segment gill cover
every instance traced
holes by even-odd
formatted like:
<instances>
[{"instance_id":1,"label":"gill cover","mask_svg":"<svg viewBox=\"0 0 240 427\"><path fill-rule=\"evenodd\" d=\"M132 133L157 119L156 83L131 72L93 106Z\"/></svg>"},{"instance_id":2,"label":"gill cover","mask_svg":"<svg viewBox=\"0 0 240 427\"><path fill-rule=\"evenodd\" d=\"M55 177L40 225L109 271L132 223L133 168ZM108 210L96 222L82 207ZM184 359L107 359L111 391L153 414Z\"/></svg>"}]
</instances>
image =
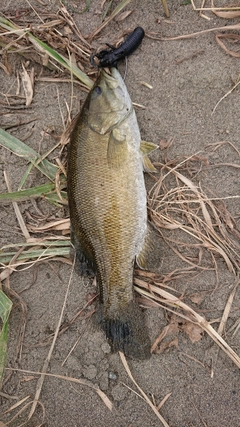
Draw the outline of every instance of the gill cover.
<instances>
[{"instance_id":1,"label":"gill cover","mask_svg":"<svg viewBox=\"0 0 240 427\"><path fill-rule=\"evenodd\" d=\"M103 69L94 86L91 92L89 103L88 126L95 132L102 135L106 134L116 127L129 116L132 111L132 104L124 83L118 71L114 68L111 69L111 75L107 74Z\"/></svg>"}]
</instances>

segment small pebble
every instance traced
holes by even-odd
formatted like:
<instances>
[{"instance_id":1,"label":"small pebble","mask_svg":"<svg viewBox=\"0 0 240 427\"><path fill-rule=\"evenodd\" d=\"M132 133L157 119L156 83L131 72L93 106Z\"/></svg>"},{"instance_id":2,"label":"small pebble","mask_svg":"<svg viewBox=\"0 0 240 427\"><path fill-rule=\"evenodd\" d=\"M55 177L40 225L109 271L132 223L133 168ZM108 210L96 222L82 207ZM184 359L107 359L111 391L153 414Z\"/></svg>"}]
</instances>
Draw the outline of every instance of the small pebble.
<instances>
[{"instance_id":1,"label":"small pebble","mask_svg":"<svg viewBox=\"0 0 240 427\"><path fill-rule=\"evenodd\" d=\"M112 380L116 380L117 379L117 375L113 372L110 371L108 375L108 378Z\"/></svg>"}]
</instances>

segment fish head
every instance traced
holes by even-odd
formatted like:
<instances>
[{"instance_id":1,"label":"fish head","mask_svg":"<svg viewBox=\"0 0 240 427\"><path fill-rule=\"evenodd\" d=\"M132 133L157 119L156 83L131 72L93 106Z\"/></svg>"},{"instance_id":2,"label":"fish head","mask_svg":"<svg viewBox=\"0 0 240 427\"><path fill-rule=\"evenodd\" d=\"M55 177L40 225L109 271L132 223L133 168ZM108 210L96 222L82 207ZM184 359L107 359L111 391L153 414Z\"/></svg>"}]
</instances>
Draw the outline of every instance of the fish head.
<instances>
[{"instance_id":1,"label":"fish head","mask_svg":"<svg viewBox=\"0 0 240 427\"><path fill-rule=\"evenodd\" d=\"M88 102L88 126L95 132L99 134L104 135L114 129L130 115L133 110L132 103L123 79L117 69L112 67L109 75L105 70L101 70L101 73L89 95Z\"/></svg>"}]
</instances>

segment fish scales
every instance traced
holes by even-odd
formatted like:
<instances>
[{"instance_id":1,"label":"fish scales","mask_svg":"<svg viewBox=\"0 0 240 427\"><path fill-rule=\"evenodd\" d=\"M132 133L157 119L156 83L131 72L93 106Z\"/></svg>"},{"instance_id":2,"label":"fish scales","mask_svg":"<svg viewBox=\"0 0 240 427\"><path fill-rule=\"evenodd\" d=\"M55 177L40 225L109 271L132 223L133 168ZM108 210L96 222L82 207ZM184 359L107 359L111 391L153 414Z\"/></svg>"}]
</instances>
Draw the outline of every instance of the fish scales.
<instances>
[{"instance_id":1,"label":"fish scales","mask_svg":"<svg viewBox=\"0 0 240 427\"><path fill-rule=\"evenodd\" d=\"M142 157L140 150L141 138L134 110L125 85L118 71L112 67L110 76L102 70L100 76L88 96L76 123L71 137L68 161L68 190L72 240L77 252L82 258L86 257L87 261L96 273L100 289L100 307L103 326L114 351L121 349L128 356L142 359L149 356L149 340L142 313L134 301L133 288L133 271L135 258L140 252L143 246L147 228L146 192L143 174Z\"/></svg>"}]
</instances>

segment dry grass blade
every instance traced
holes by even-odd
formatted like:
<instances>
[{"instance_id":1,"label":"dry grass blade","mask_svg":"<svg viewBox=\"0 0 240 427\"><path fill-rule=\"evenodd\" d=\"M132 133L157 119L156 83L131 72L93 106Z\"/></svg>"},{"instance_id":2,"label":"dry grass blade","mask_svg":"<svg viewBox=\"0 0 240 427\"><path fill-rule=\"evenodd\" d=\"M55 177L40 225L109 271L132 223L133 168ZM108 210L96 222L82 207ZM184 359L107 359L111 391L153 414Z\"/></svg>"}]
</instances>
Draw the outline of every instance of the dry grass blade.
<instances>
[{"instance_id":1,"label":"dry grass blade","mask_svg":"<svg viewBox=\"0 0 240 427\"><path fill-rule=\"evenodd\" d=\"M230 146L238 155L240 159L240 152L234 144L233 144L229 141L219 141L219 142L207 144L205 147L205 150L211 149L211 150L215 151L221 147L222 146L226 144Z\"/></svg>"},{"instance_id":2,"label":"dry grass blade","mask_svg":"<svg viewBox=\"0 0 240 427\"><path fill-rule=\"evenodd\" d=\"M167 394L158 405L157 408L158 411L160 411L160 410L165 403L171 395L172 394L171 392Z\"/></svg>"},{"instance_id":3,"label":"dry grass blade","mask_svg":"<svg viewBox=\"0 0 240 427\"><path fill-rule=\"evenodd\" d=\"M73 266L66 291L64 300L61 312L52 343L47 357L45 361L43 366L41 375L37 383L36 391L34 399L28 418L28 420L30 420L34 413L40 396L43 384L45 378L45 374L47 371L49 364L54 348L59 332L63 317L63 315L65 308L69 291L70 286L72 279L73 270L74 266Z\"/></svg>"},{"instance_id":4,"label":"dry grass blade","mask_svg":"<svg viewBox=\"0 0 240 427\"><path fill-rule=\"evenodd\" d=\"M12 424L14 420L18 419L18 417L20 417L30 405L31 404L31 400L30 402L26 403L8 422L8 425L10 425ZM43 414L42 413L42 418L44 421L45 415L45 409L42 403L40 401L39 404L41 406ZM22 427L27 425L27 423L26 421L20 424L17 424L17 427ZM41 423L34 426L35 427L40 427L44 424Z\"/></svg>"},{"instance_id":5,"label":"dry grass blade","mask_svg":"<svg viewBox=\"0 0 240 427\"><path fill-rule=\"evenodd\" d=\"M43 56L42 63L47 66L49 57L55 61L63 67L68 70L80 80L87 88L91 88L94 82L76 65L70 62L64 55L57 51L47 44L29 32L31 28L21 28L12 23L6 19L0 16L0 26L8 30L6 33L2 33L1 36L18 34L22 37L26 37L32 44L39 53ZM45 23L47 24L40 25L34 29L40 31L49 28L50 23ZM53 61L52 67L56 69L56 65ZM52 24L56 25L56 20ZM5 49L10 47L9 46L5 46ZM61 19L59 22L62 23ZM80 33L78 35L80 38Z\"/></svg>"},{"instance_id":6,"label":"dry grass blade","mask_svg":"<svg viewBox=\"0 0 240 427\"><path fill-rule=\"evenodd\" d=\"M240 16L240 8L238 7L225 7L216 9L214 5L214 1L212 0L212 13L221 18L228 19L232 19L236 18Z\"/></svg>"},{"instance_id":7,"label":"dry grass blade","mask_svg":"<svg viewBox=\"0 0 240 427\"><path fill-rule=\"evenodd\" d=\"M204 6L200 7L196 7L194 1L195 0L191 0L191 3L194 10L199 11L240 11L240 7L238 6L229 6L215 7L214 4L213 0L212 1L212 7L206 7Z\"/></svg>"},{"instance_id":8,"label":"dry grass blade","mask_svg":"<svg viewBox=\"0 0 240 427\"><path fill-rule=\"evenodd\" d=\"M239 53L236 51L229 50L221 40L222 39L228 40L229 39L234 40L234 42L239 41L240 41L240 36L236 34L217 34L216 36L216 40L217 42L224 51L228 54L233 57L238 58L240 57L240 53Z\"/></svg>"},{"instance_id":9,"label":"dry grass blade","mask_svg":"<svg viewBox=\"0 0 240 427\"><path fill-rule=\"evenodd\" d=\"M96 391L96 392L103 401L110 411L112 411L113 407L113 405L109 398L105 395L105 393L94 384L87 380L83 379L79 379L67 376L60 375L56 374L46 373L43 374L42 372L27 370L10 368L6 368L6 370L13 370L17 372L19 372L36 375L43 375L46 377L50 377L60 379L62 380L71 382L88 387Z\"/></svg>"},{"instance_id":10,"label":"dry grass blade","mask_svg":"<svg viewBox=\"0 0 240 427\"><path fill-rule=\"evenodd\" d=\"M13 201L13 205L18 222L22 232L27 242L30 238L30 235L25 224L24 220L17 203ZM10 185L6 171L4 171L4 175L7 186L9 192L11 192L11 188Z\"/></svg>"},{"instance_id":11,"label":"dry grass blade","mask_svg":"<svg viewBox=\"0 0 240 427\"><path fill-rule=\"evenodd\" d=\"M63 15L66 22L73 31L86 46L87 46L89 54L91 51L91 45L85 40L74 21L72 17L69 13L67 9L63 6L60 10L62 15Z\"/></svg>"},{"instance_id":12,"label":"dry grass blade","mask_svg":"<svg viewBox=\"0 0 240 427\"><path fill-rule=\"evenodd\" d=\"M0 263L2 271L0 275L0 280L6 279L14 271L22 265L21 271L26 270L32 267L38 262L42 262L46 260L54 260L58 258L65 262L69 261L69 252L71 244L70 245L69 239L65 238L65 240L59 240L56 236L52 242L50 240L45 242L43 240L39 239L37 244L37 239L31 243L29 248L23 244L20 244L21 248L17 251L6 252L0 253ZM36 247L34 247L34 242Z\"/></svg>"},{"instance_id":13,"label":"dry grass blade","mask_svg":"<svg viewBox=\"0 0 240 427\"><path fill-rule=\"evenodd\" d=\"M231 233L237 232L234 227L234 222L229 222L226 208L224 213L219 211L214 204L214 199L210 199L203 191L200 187L195 185L193 181L175 169L182 167L189 169L188 161L205 161L196 154L182 161L175 166L176 162L171 160L171 165L165 164L158 164L161 168L161 174L159 179L150 190L148 200L149 211L151 219L155 227L174 252L184 261L197 268L211 268L202 266L200 252L206 251L211 254L213 262L213 266L217 273L216 262L214 258L216 254L220 255L224 260L229 270L235 274L238 271L240 258L238 244L227 231L223 225L223 221L230 227ZM190 247L199 251L198 263L193 262L192 258L187 259L182 252L175 247ZM181 241L174 241L173 237L166 235L163 231L164 229L169 230L178 230L188 235L187 241L183 233ZM171 176L174 176L177 187L173 187ZM240 196L233 196L237 198Z\"/></svg>"},{"instance_id":14,"label":"dry grass blade","mask_svg":"<svg viewBox=\"0 0 240 427\"><path fill-rule=\"evenodd\" d=\"M25 68L23 64L22 65L23 71L21 74L23 86L26 98L26 107L29 107L30 103L31 104L33 97L33 80L30 75Z\"/></svg>"},{"instance_id":15,"label":"dry grass blade","mask_svg":"<svg viewBox=\"0 0 240 427\"><path fill-rule=\"evenodd\" d=\"M32 232L36 233L40 232L39 233L50 231L54 231L52 230L59 231L64 231L70 233L70 219L68 218L64 219L61 219L54 221L49 222L42 226L28 226L29 230Z\"/></svg>"},{"instance_id":16,"label":"dry grass blade","mask_svg":"<svg viewBox=\"0 0 240 427\"><path fill-rule=\"evenodd\" d=\"M214 341L231 359L235 363L238 368L240 368L240 358L234 351L218 333L214 329L207 320L196 312L189 306L183 302L177 297L162 289L158 286L148 284L142 280L134 279L136 284L134 288L139 293L157 302L162 306L164 305L167 309L181 317L188 320L188 321L199 325ZM184 310L182 311L187 314L185 315L177 311L173 311L174 308ZM168 306L171 307L169 310Z\"/></svg>"},{"instance_id":17,"label":"dry grass blade","mask_svg":"<svg viewBox=\"0 0 240 427\"><path fill-rule=\"evenodd\" d=\"M30 398L30 394L29 396L27 396L22 399L13 405L7 410L3 413L6 414L17 408L23 404L24 402Z\"/></svg>"},{"instance_id":18,"label":"dry grass blade","mask_svg":"<svg viewBox=\"0 0 240 427\"><path fill-rule=\"evenodd\" d=\"M168 19L170 15L169 12L167 2L167 0L161 0L163 5L164 11L166 15L167 18L168 16Z\"/></svg>"},{"instance_id":19,"label":"dry grass blade","mask_svg":"<svg viewBox=\"0 0 240 427\"><path fill-rule=\"evenodd\" d=\"M89 35L89 38L92 39L108 24L118 13L120 13L123 8L129 4L131 0L123 0L114 10L110 16L95 30Z\"/></svg>"},{"instance_id":20,"label":"dry grass blade","mask_svg":"<svg viewBox=\"0 0 240 427\"><path fill-rule=\"evenodd\" d=\"M221 98L217 103L214 108L212 112L212 114L214 113L221 102L229 95L239 86L240 82L240 78L239 78L236 84Z\"/></svg>"},{"instance_id":21,"label":"dry grass blade","mask_svg":"<svg viewBox=\"0 0 240 427\"><path fill-rule=\"evenodd\" d=\"M219 238L215 231L208 211L206 205L205 201L209 200L203 196L196 188L192 182L177 171L174 171L174 174L183 182L198 196L199 200L199 201L205 222L214 240L211 241L210 244L214 243L213 244L215 248L224 259L228 267L231 272L235 273L235 271L233 265L228 256L225 250L226 249L222 247L222 243ZM208 201L208 206L211 206L213 212L216 213L214 208ZM216 214L215 217L216 219Z\"/></svg>"},{"instance_id":22,"label":"dry grass blade","mask_svg":"<svg viewBox=\"0 0 240 427\"><path fill-rule=\"evenodd\" d=\"M158 418L162 423L164 427L169 427L168 423L167 423L161 415L148 397L145 393L137 383L133 377L130 370L126 359L124 354L120 351L119 350L119 354L124 367L130 378L142 395L151 408Z\"/></svg>"},{"instance_id":23,"label":"dry grass blade","mask_svg":"<svg viewBox=\"0 0 240 427\"><path fill-rule=\"evenodd\" d=\"M159 38L155 38L164 41L170 41L175 40L186 39L209 33L211 32L220 31L239 30L240 30L240 22L239 24L224 26L225 27L220 27L212 28L200 31L193 33L182 35L177 36L173 37L169 37L165 38L166 37Z\"/></svg>"},{"instance_id":24,"label":"dry grass blade","mask_svg":"<svg viewBox=\"0 0 240 427\"><path fill-rule=\"evenodd\" d=\"M226 305L223 313L221 321L218 328L218 334L221 335L222 335L223 331L227 321L231 308L234 298L237 288L240 283L240 280L237 280L237 282L230 294Z\"/></svg>"},{"instance_id":25,"label":"dry grass blade","mask_svg":"<svg viewBox=\"0 0 240 427\"><path fill-rule=\"evenodd\" d=\"M220 11L219 12L214 9L212 9L212 12L217 16L221 18L228 19L233 19L239 17L240 17L240 11L228 11L224 12Z\"/></svg>"}]
</instances>

